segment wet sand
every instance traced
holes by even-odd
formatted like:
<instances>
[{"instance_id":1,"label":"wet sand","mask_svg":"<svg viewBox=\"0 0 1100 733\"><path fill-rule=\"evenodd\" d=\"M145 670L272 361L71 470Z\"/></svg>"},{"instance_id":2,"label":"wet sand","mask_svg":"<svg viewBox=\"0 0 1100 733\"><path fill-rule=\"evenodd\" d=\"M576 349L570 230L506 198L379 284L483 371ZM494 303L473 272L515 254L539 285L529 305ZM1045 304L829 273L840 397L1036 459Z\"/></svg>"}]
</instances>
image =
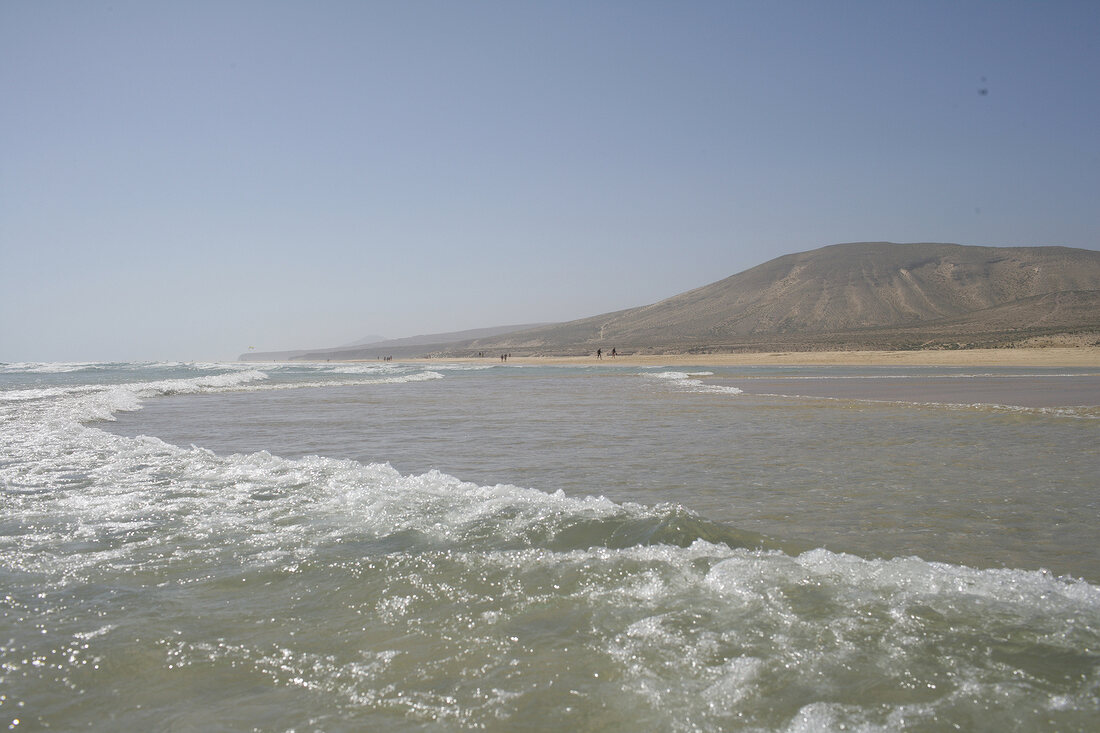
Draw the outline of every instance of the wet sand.
<instances>
[{"instance_id":1,"label":"wet sand","mask_svg":"<svg viewBox=\"0 0 1100 733\"><path fill-rule=\"evenodd\" d=\"M779 378L742 378L719 381L739 388L748 394L775 395L915 403L996 405L1031 408L1100 407L1100 374L1066 376L1051 375L1033 376L1028 375L909 377Z\"/></svg>"},{"instance_id":2,"label":"wet sand","mask_svg":"<svg viewBox=\"0 0 1100 733\"><path fill-rule=\"evenodd\" d=\"M904 351L866 351L672 354L650 355L629 354L597 359L595 354L574 357L538 356L529 357L516 355L508 359L508 364L597 364L627 366L699 366L782 365L915 366L1066 367L1090 367L1100 369L1100 347ZM499 355L480 358L397 359L408 362L434 361L486 363L500 363Z\"/></svg>"},{"instance_id":3,"label":"wet sand","mask_svg":"<svg viewBox=\"0 0 1100 733\"><path fill-rule=\"evenodd\" d=\"M792 376L718 375L705 380L711 383L735 386L750 394L758 394L918 403L995 405L1030 408L1100 407L1100 347L1004 349L884 352L869 351L714 354L639 355L570 357L511 357L507 364L636 366L677 368L759 366L936 367L1044 370L1042 374L1008 373L984 375L975 373L900 376L887 374L874 376L817 374ZM500 363L499 356L460 361ZM1050 373L1052 369L1068 369L1066 374Z\"/></svg>"}]
</instances>

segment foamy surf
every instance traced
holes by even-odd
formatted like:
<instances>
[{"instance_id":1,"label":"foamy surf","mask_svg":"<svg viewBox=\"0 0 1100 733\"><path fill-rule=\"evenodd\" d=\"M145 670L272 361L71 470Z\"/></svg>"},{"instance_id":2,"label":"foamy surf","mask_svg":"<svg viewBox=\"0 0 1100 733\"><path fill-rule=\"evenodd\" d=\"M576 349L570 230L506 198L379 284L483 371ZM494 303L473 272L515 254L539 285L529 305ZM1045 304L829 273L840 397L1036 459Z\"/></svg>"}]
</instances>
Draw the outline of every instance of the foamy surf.
<instances>
[{"instance_id":1,"label":"foamy surf","mask_svg":"<svg viewBox=\"0 0 1100 733\"><path fill-rule=\"evenodd\" d=\"M37 398L7 400L1 420L0 517L0 673L5 721L20 728L423 729L897 730L945 727L1088 730L1100 709L1100 589L1083 581L1036 571L973 568L910 557L879 559L797 548L705 518L674 503L653 506L464 480L439 470L404 474L388 465L314 455L290 460L263 451L227 454L104 432L95 424L159 398L241 393L263 386L347 387L349 378L372 390L417 388L417 381L393 381L429 371L316 377L316 371L285 378L258 369L112 384L71 385ZM660 376L673 386L703 375Z\"/></svg>"},{"instance_id":2,"label":"foamy surf","mask_svg":"<svg viewBox=\"0 0 1100 733\"><path fill-rule=\"evenodd\" d=\"M694 372L664 371L655 373L646 373L646 376L656 379L663 380L681 390L693 392L724 394L742 394L743 390L734 386L706 384L702 381L701 377L713 376L713 372Z\"/></svg>"}]
</instances>

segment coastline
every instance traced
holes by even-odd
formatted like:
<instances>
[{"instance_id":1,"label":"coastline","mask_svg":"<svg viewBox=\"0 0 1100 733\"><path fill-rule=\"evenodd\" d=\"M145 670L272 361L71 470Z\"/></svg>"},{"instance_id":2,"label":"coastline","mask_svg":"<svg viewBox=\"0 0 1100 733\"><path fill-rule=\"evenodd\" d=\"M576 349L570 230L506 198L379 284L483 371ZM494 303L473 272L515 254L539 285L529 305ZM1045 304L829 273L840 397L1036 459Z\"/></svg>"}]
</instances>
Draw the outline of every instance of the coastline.
<instances>
[{"instance_id":1,"label":"coastline","mask_svg":"<svg viewBox=\"0 0 1100 733\"><path fill-rule=\"evenodd\" d=\"M839 351L636 355L632 354L597 359L595 355L562 357L558 356L511 356L506 364L640 366L748 366L752 365L827 366L975 366L998 367L1100 367L1100 347L1086 347L903 351ZM501 363L498 355L478 358L437 357L397 358L396 362L419 363Z\"/></svg>"}]
</instances>

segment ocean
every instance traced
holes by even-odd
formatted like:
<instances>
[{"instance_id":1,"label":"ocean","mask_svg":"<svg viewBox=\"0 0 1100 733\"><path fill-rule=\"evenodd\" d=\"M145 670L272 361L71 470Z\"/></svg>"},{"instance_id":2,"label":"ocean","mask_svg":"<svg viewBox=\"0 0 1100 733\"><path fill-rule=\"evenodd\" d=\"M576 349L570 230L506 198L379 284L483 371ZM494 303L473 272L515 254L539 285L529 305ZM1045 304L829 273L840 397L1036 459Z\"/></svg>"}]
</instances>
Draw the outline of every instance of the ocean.
<instances>
[{"instance_id":1,"label":"ocean","mask_svg":"<svg viewBox=\"0 0 1100 733\"><path fill-rule=\"evenodd\" d=\"M859 367L677 367L512 365L489 359L482 363L235 364L159 363L0 364L0 724L12 730L273 731L940 731L1093 731L1100 714L1100 369Z\"/></svg>"}]
</instances>

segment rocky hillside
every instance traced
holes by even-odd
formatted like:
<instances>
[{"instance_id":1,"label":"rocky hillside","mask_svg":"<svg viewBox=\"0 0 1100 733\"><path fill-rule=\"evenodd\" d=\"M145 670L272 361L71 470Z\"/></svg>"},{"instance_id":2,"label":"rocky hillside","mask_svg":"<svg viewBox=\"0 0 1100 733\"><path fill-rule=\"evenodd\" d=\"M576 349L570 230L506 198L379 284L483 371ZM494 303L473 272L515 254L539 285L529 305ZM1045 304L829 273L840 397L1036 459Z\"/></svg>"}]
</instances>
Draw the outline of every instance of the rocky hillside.
<instances>
[{"instance_id":1,"label":"rocky hillside","mask_svg":"<svg viewBox=\"0 0 1100 733\"><path fill-rule=\"evenodd\" d=\"M454 345L440 353L510 350L519 353L580 353L600 347L636 351L720 350L747 348L901 348L1000 345L1055 332L1100 332L1100 252L1062 247L982 247L945 244L852 243L784 256L720 281L646 306Z\"/></svg>"}]
</instances>

